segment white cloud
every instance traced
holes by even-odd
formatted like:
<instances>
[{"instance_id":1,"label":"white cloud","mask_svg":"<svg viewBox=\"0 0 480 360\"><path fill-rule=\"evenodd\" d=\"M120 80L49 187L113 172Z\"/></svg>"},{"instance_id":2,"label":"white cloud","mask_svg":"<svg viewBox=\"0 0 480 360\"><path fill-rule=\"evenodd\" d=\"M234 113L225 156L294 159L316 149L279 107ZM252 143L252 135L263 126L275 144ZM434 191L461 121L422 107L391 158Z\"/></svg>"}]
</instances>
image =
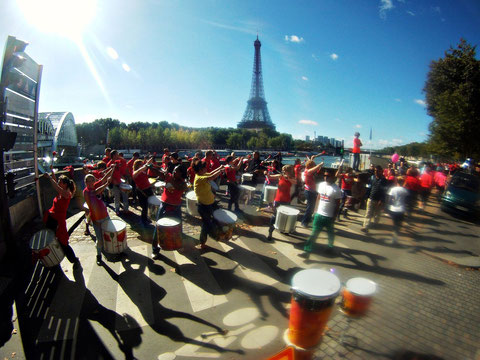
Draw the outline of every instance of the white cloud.
<instances>
[{"instance_id":1,"label":"white cloud","mask_svg":"<svg viewBox=\"0 0 480 360\"><path fill-rule=\"evenodd\" d=\"M303 119L298 122L299 124L310 125L317 126L318 124L318 123L312 120L309 120Z\"/></svg>"},{"instance_id":2,"label":"white cloud","mask_svg":"<svg viewBox=\"0 0 480 360\"><path fill-rule=\"evenodd\" d=\"M332 60L336 61L339 57L336 53L333 53L329 55Z\"/></svg>"},{"instance_id":3,"label":"white cloud","mask_svg":"<svg viewBox=\"0 0 480 360\"><path fill-rule=\"evenodd\" d=\"M285 41L289 42L298 43L304 42L304 38L296 35L289 35L291 36L285 35Z\"/></svg>"},{"instance_id":4,"label":"white cloud","mask_svg":"<svg viewBox=\"0 0 480 360\"><path fill-rule=\"evenodd\" d=\"M308 81L310 79L308 77L304 76L302 76L301 79L305 81Z\"/></svg>"},{"instance_id":5,"label":"white cloud","mask_svg":"<svg viewBox=\"0 0 480 360\"><path fill-rule=\"evenodd\" d=\"M131 69L125 62L124 64L123 62L122 67L126 72L130 72L131 70Z\"/></svg>"},{"instance_id":6,"label":"white cloud","mask_svg":"<svg viewBox=\"0 0 480 360\"><path fill-rule=\"evenodd\" d=\"M106 50L108 56L114 60L117 60L119 56L116 50L111 47L107 47Z\"/></svg>"},{"instance_id":7,"label":"white cloud","mask_svg":"<svg viewBox=\"0 0 480 360\"><path fill-rule=\"evenodd\" d=\"M412 16L415 16L416 14L414 12L410 11L406 11L406 13Z\"/></svg>"},{"instance_id":8,"label":"white cloud","mask_svg":"<svg viewBox=\"0 0 480 360\"><path fill-rule=\"evenodd\" d=\"M426 105L425 101L420 99L414 99L414 102L419 105L425 107Z\"/></svg>"},{"instance_id":9,"label":"white cloud","mask_svg":"<svg viewBox=\"0 0 480 360\"><path fill-rule=\"evenodd\" d=\"M317 55L313 54L312 53L312 57L315 61L319 61L319 57Z\"/></svg>"},{"instance_id":10,"label":"white cloud","mask_svg":"<svg viewBox=\"0 0 480 360\"><path fill-rule=\"evenodd\" d=\"M397 102L401 102L403 101L399 98L395 98L394 101Z\"/></svg>"},{"instance_id":11,"label":"white cloud","mask_svg":"<svg viewBox=\"0 0 480 360\"><path fill-rule=\"evenodd\" d=\"M393 0L380 0L379 13L380 18L385 19L386 19L386 13L394 8L392 1Z\"/></svg>"},{"instance_id":12,"label":"white cloud","mask_svg":"<svg viewBox=\"0 0 480 360\"><path fill-rule=\"evenodd\" d=\"M363 125L357 124L353 127L359 129L363 127L361 126Z\"/></svg>"}]
</instances>

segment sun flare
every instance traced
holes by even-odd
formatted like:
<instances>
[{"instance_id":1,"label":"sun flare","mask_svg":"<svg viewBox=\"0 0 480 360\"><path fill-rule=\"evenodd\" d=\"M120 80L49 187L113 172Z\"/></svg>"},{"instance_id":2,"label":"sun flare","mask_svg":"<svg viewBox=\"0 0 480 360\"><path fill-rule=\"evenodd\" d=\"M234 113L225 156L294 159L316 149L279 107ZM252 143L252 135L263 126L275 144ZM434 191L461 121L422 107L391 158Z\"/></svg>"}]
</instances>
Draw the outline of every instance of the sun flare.
<instances>
[{"instance_id":1,"label":"sun flare","mask_svg":"<svg viewBox=\"0 0 480 360\"><path fill-rule=\"evenodd\" d=\"M54 33L71 38L76 40L80 37L94 17L97 9L97 0L17 0L20 10L23 14L28 22L40 31Z\"/></svg>"}]
</instances>

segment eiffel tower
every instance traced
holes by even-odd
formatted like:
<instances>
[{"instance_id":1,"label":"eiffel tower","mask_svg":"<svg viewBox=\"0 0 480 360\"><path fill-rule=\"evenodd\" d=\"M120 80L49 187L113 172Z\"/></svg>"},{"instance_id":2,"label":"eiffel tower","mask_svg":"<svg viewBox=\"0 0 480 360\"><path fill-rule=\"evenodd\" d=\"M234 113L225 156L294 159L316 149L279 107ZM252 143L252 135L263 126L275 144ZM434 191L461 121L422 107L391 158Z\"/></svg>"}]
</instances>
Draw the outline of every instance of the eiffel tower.
<instances>
[{"instance_id":1,"label":"eiffel tower","mask_svg":"<svg viewBox=\"0 0 480 360\"><path fill-rule=\"evenodd\" d=\"M265 99L263 83L260 48L261 44L258 37L254 43L255 51L253 73L250 95L245 112L242 119L238 124L238 128L254 130L258 131L262 129L267 128L275 130L275 126L272 121L268 112L267 103Z\"/></svg>"}]
</instances>

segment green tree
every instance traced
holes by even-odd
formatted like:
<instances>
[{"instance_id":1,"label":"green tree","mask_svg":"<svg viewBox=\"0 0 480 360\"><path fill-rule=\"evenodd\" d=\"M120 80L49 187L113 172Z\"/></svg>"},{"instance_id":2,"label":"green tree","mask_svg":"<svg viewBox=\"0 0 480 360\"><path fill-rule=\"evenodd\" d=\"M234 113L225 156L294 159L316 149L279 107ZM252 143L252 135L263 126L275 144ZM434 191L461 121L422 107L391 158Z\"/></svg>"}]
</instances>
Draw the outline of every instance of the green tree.
<instances>
[{"instance_id":1,"label":"green tree","mask_svg":"<svg viewBox=\"0 0 480 360\"><path fill-rule=\"evenodd\" d=\"M431 62L425 86L423 90L426 95L427 113L434 118L430 125L430 147L432 152L442 155L453 155L457 157L478 157L480 153L480 143L477 138L480 133L480 61L476 59L476 47L469 44L462 38L456 48L450 47L443 58Z\"/></svg>"}]
</instances>

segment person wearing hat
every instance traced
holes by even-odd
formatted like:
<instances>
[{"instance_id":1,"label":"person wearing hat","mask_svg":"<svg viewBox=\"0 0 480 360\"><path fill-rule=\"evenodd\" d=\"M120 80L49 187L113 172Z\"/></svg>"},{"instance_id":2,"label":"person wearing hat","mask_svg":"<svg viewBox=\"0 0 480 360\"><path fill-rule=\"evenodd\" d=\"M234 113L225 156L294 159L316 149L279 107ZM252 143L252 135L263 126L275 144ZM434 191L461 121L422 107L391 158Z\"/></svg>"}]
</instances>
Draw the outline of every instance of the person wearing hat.
<instances>
[{"instance_id":1,"label":"person wearing hat","mask_svg":"<svg viewBox=\"0 0 480 360\"><path fill-rule=\"evenodd\" d=\"M360 157L360 152L361 152L360 148L363 144L359 138L360 134L359 132L355 132L353 142L353 148L352 153L354 154L353 169L355 171L359 171Z\"/></svg>"}]
</instances>

